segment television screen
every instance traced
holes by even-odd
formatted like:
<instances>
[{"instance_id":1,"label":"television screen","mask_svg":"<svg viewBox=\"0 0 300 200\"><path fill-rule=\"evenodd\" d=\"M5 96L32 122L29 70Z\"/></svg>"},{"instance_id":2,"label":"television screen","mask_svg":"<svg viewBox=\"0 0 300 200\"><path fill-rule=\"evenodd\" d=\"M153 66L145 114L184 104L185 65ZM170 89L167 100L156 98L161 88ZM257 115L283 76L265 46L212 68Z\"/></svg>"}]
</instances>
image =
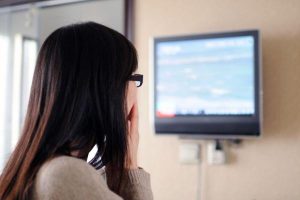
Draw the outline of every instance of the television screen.
<instances>
[{"instance_id":1,"label":"television screen","mask_svg":"<svg viewBox=\"0 0 300 200\"><path fill-rule=\"evenodd\" d=\"M200 35L157 38L154 39L155 88L155 122L156 132L161 133L176 133L187 134L191 133L202 134L208 136L220 136L259 135L259 105L260 101L259 72L258 31L242 31L240 32L220 33Z\"/></svg>"}]
</instances>

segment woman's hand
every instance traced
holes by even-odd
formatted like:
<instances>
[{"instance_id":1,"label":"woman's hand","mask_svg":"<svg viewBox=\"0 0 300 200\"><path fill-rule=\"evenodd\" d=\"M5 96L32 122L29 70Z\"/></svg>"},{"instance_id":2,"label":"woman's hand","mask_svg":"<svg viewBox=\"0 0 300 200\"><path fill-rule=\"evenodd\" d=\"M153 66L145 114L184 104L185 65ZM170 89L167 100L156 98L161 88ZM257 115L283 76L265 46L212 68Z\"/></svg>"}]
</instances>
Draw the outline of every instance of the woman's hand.
<instances>
[{"instance_id":1,"label":"woman's hand","mask_svg":"<svg viewBox=\"0 0 300 200\"><path fill-rule=\"evenodd\" d=\"M137 159L138 147L139 140L138 121L138 107L137 103L138 102L134 103L129 113L128 118L128 124L127 149L127 154L125 162L125 169L138 169Z\"/></svg>"}]
</instances>

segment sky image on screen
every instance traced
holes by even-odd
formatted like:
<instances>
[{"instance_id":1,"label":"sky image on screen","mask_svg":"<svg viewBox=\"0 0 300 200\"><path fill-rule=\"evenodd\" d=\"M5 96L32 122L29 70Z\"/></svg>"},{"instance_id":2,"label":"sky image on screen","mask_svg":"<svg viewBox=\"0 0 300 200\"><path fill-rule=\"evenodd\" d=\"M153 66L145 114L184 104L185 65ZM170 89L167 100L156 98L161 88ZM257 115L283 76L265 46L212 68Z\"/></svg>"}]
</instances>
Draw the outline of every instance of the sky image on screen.
<instances>
[{"instance_id":1,"label":"sky image on screen","mask_svg":"<svg viewBox=\"0 0 300 200\"><path fill-rule=\"evenodd\" d=\"M251 36L239 36L237 37L231 37L174 41L165 41L157 43L156 51L156 117L171 117L179 115L253 115L255 111L254 88L254 38Z\"/></svg>"}]
</instances>

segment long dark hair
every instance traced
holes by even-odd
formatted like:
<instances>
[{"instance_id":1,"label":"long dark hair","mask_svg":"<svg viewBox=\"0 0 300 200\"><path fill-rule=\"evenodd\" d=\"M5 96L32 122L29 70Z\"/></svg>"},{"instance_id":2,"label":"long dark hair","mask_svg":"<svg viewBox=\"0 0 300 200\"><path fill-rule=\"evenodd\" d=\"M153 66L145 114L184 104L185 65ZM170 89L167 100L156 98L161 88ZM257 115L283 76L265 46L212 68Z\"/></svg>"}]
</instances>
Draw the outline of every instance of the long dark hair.
<instances>
[{"instance_id":1,"label":"long dark hair","mask_svg":"<svg viewBox=\"0 0 300 200\"><path fill-rule=\"evenodd\" d=\"M49 35L43 44L39 52L34 73L29 103L21 137L15 149L9 159L0 178L0 199L15 199L26 200L31 198L32 188L36 174L43 163L52 158L61 155L71 155L71 151L80 150L81 156L85 157L92 146L97 145L98 151L96 155L90 162L97 170L108 163L113 168L123 171L126 159L127 149L127 137L126 102L127 80L137 67L137 55L134 46L121 34L103 25L90 21L73 24L59 28Z\"/></svg>"}]
</instances>

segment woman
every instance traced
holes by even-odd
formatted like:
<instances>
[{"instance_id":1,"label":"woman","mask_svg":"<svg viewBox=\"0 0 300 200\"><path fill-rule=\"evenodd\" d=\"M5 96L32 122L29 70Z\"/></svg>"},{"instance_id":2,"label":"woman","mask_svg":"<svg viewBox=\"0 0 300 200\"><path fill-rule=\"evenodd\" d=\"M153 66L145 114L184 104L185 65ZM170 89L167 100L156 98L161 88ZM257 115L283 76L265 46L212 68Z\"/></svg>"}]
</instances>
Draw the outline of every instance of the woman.
<instances>
[{"instance_id":1,"label":"woman","mask_svg":"<svg viewBox=\"0 0 300 200\"><path fill-rule=\"evenodd\" d=\"M44 42L39 53L34 74L27 114L21 137L0 178L0 199L36 200L77 199L97 200L108 199L114 200L127 199L152 199L149 174L137 165L138 132L137 83L142 84L142 75L134 74L137 68L137 57L135 48L123 35L109 28L94 22L87 22L74 24L57 29ZM88 164L86 161L89 151L97 144L98 150L94 158ZM102 169L105 167L106 177L102 175L97 169Z\"/></svg>"}]
</instances>

